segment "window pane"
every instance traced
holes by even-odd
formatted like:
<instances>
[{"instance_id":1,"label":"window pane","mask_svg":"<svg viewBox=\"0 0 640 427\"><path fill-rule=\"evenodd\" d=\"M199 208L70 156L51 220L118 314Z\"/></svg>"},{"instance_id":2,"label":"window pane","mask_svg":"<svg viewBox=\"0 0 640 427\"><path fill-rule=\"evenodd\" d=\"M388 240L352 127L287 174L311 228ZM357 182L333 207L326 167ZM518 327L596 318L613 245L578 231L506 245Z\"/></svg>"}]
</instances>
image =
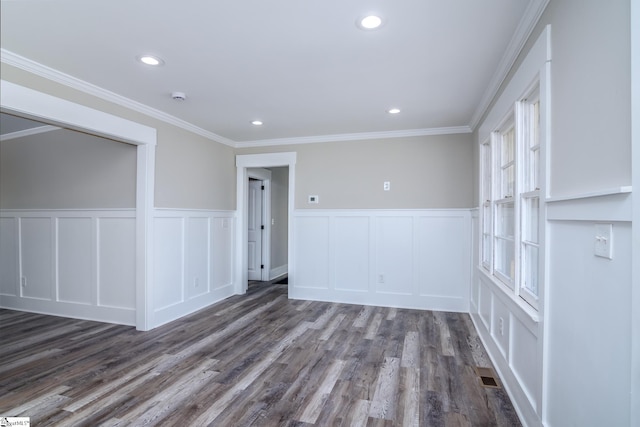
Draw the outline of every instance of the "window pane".
<instances>
[{"instance_id":1,"label":"window pane","mask_svg":"<svg viewBox=\"0 0 640 427\"><path fill-rule=\"evenodd\" d=\"M514 205L513 201L508 203L502 203L496 204L496 236L507 237L512 238L514 234L515 227L514 218Z\"/></svg>"},{"instance_id":2,"label":"window pane","mask_svg":"<svg viewBox=\"0 0 640 427\"><path fill-rule=\"evenodd\" d=\"M483 240L482 246L483 250L483 258L482 260L483 264L488 265L490 264L490 253L491 247L490 249L491 236L486 234L482 236Z\"/></svg>"},{"instance_id":3,"label":"window pane","mask_svg":"<svg viewBox=\"0 0 640 427\"><path fill-rule=\"evenodd\" d=\"M502 194L501 193L502 198L511 197L514 195L515 177L515 167L512 163L512 165L508 166L502 170L502 186L501 190Z\"/></svg>"},{"instance_id":4,"label":"window pane","mask_svg":"<svg viewBox=\"0 0 640 427\"><path fill-rule=\"evenodd\" d=\"M495 251L495 264L494 268L505 276L513 280L515 274L514 243L513 241L496 238L495 241L496 246Z\"/></svg>"},{"instance_id":5,"label":"window pane","mask_svg":"<svg viewBox=\"0 0 640 427\"><path fill-rule=\"evenodd\" d=\"M524 256L523 265L524 263L523 282L522 287L528 290L532 295L538 296L538 247L530 245L524 245Z\"/></svg>"},{"instance_id":6,"label":"window pane","mask_svg":"<svg viewBox=\"0 0 640 427\"><path fill-rule=\"evenodd\" d=\"M482 217L483 221L483 226L482 231L486 234L490 234L491 230L491 213L490 204L486 203L483 206L483 213Z\"/></svg>"},{"instance_id":7,"label":"window pane","mask_svg":"<svg viewBox=\"0 0 640 427\"><path fill-rule=\"evenodd\" d=\"M489 144L485 144L482 146L483 150L483 173L482 177L483 181L483 190L482 197L485 201L491 199L491 153Z\"/></svg>"},{"instance_id":8,"label":"window pane","mask_svg":"<svg viewBox=\"0 0 640 427\"><path fill-rule=\"evenodd\" d=\"M513 162L514 158L515 127L514 129L513 127L502 135L502 166L508 163Z\"/></svg>"},{"instance_id":9,"label":"window pane","mask_svg":"<svg viewBox=\"0 0 640 427\"><path fill-rule=\"evenodd\" d=\"M530 242L539 243L539 197L526 198L523 204L524 208L523 217L523 239Z\"/></svg>"},{"instance_id":10,"label":"window pane","mask_svg":"<svg viewBox=\"0 0 640 427\"><path fill-rule=\"evenodd\" d=\"M539 148L536 148L531 154L531 159L532 157L530 168L531 166L532 184L530 190L535 190L540 189L539 176L540 152Z\"/></svg>"}]
</instances>

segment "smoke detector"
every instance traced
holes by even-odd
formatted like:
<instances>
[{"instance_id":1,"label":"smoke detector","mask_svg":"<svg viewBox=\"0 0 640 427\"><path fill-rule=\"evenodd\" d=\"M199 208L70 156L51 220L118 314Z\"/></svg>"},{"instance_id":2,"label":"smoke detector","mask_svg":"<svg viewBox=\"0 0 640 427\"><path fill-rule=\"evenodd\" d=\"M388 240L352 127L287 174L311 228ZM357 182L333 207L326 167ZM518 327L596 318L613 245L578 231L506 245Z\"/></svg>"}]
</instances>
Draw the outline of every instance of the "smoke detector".
<instances>
[{"instance_id":1,"label":"smoke detector","mask_svg":"<svg viewBox=\"0 0 640 427\"><path fill-rule=\"evenodd\" d=\"M173 99L177 101L182 101L186 100L186 94L183 92L172 92L171 96L172 98Z\"/></svg>"}]
</instances>

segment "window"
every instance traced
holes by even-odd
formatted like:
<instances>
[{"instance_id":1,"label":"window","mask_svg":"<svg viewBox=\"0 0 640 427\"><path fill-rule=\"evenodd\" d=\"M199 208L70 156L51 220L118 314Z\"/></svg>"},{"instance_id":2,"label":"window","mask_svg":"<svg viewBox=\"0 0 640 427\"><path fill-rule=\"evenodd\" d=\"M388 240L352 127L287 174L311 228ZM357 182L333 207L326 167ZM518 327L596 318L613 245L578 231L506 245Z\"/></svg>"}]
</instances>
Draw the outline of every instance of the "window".
<instances>
[{"instance_id":1,"label":"window","mask_svg":"<svg viewBox=\"0 0 640 427\"><path fill-rule=\"evenodd\" d=\"M516 107L520 112L521 117L519 121L522 127L522 159L523 171L521 179L522 187L520 194L521 218L520 249L521 274L520 287L520 296L535 307L537 302L539 269L538 265L539 242L540 194L539 173L540 165L540 104L537 88L527 98L519 102Z\"/></svg>"},{"instance_id":2,"label":"window","mask_svg":"<svg viewBox=\"0 0 640 427\"><path fill-rule=\"evenodd\" d=\"M498 281L536 309L538 300L540 268L539 260L540 240L540 109L539 89L537 85L523 98L514 104L512 109L499 127L491 133L490 139L481 145L481 195L482 199L481 218L481 266Z\"/></svg>"},{"instance_id":3,"label":"window","mask_svg":"<svg viewBox=\"0 0 640 427\"><path fill-rule=\"evenodd\" d=\"M482 209L482 236L481 241L482 247L481 251L482 257L482 264L485 269L490 269L491 259L492 241L491 198L491 185L492 175L491 146L489 140L482 145L481 150L482 161L481 165L482 187L481 191Z\"/></svg>"}]
</instances>

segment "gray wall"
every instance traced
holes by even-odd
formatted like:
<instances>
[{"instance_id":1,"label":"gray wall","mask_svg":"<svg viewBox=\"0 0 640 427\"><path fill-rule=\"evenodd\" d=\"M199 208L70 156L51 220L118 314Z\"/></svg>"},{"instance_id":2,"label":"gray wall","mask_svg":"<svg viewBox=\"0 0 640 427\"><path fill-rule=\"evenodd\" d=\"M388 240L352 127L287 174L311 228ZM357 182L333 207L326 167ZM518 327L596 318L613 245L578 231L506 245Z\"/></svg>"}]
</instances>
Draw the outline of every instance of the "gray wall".
<instances>
[{"instance_id":1,"label":"gray wall","mask_svg":"<svg viewBox=\"0 0 640 427\"><path fill-rule=\"evenodd\" d=\"M270 169L272 173L271 186L271 213L274 223L271 227L271 269L288 265L288 203L289 167L275 167Z\"/></svg>"},{"instance_id":2,"label":"gray wall","mask_svg":"<svg viewBox=\"0 0 640 427\"><path fill-rule=\"evenodd\" d=\"M242 149L237 154L244 154L286 151L297 152L295 192L295 208L300 209L413 209L440 208L468 208L473 206L473 149L471 134L458 134L345 142L336 142ZM318 195L320 204L307 204L307 195ZM391 191L383 191L383 181L391 181Z\"/></svg>"},{"instance_id":3,"label":"gray wall","mask_svg":"<svg viewBox=\"0 0 640 427\"><path fill-rule=\"evenodd\" d=\"M551 2L542 22L552 24L552 131L551 196L572 195L602 189L631 184L631 146L630 142L631 122L630 107L631 103L630 76L630 4L628 0L603 1L599 0L565 0Z\"/></svg>"},{"instance_id":4,"label":"gray wall","mask_svg":"<svg viewBox=\"0 0 640 427\"><path fill-rule=\"evenodd\" d=\"M0 142L0 208L5 209L37 209L135 208L136 168L136 150L134 146L66 129L53 131L4 141Z\"/></svg>"}]
</instances>

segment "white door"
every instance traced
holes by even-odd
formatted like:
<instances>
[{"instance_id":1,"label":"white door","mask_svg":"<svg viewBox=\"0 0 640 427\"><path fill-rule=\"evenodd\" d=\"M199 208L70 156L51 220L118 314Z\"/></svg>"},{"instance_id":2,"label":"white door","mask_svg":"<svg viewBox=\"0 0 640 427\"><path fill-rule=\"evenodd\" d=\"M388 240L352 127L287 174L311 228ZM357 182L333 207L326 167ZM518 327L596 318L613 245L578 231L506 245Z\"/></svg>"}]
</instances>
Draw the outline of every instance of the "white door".
<instances>
[{"instance_id":1,"label":"white door","mask_svg":"<svg viewBox=\"0 0 640 427\"><path fill-rule=\"evenodd\" d=\"M263 226L262 221L262 213L263 205L262 191L263 181L251 179L249 182L248 207L248 280L262 280L262 230Z\"/></svg>"}]
</instances>

